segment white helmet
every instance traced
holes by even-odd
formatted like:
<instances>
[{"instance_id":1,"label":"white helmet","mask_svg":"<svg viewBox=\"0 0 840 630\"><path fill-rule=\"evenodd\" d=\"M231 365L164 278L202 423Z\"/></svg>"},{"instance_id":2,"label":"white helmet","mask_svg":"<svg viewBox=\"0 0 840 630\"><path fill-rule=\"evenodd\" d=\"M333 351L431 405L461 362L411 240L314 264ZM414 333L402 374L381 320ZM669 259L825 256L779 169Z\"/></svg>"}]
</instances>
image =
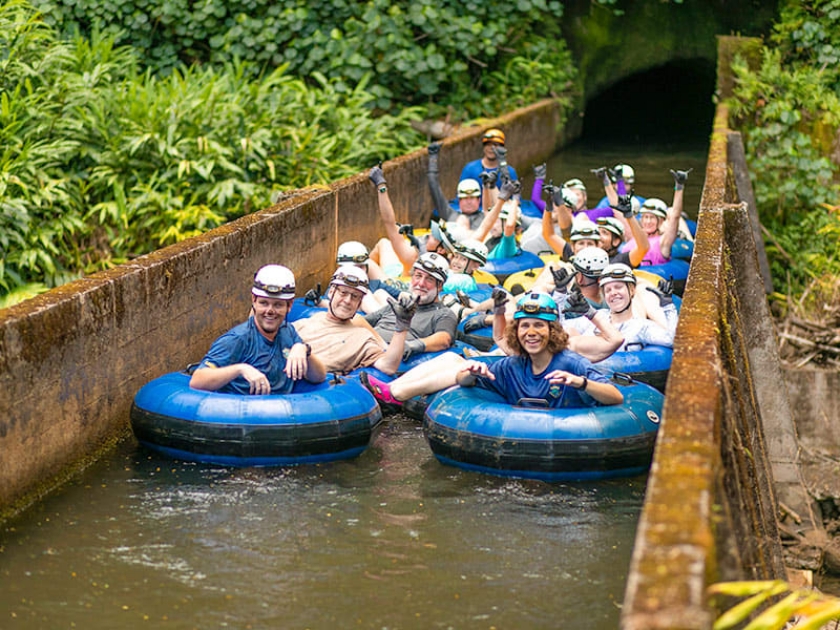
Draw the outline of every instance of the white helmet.
<instances>
[{"instance_id":1,"label":"white helmet","mask_svg":"<svg viewBox=\"0 0 840 630\"><path fill-rule=\"evenodd\" d=\"M481 185L475 179L467 178L459 182L457 188L457 197L460 198L481 197Z\"/></svg>"},{"instance_id":2,"label":"white helmet","mask_svg":"<svg viewBox=\"0 0 840 630\"><path fill-rule=\"evenodd\" d=\"M598 278L609 263L609 258L607 253L603 248L591 246L584 248L573 257L572 262L576 271L590 278Z\"/></svg>"},{"instance_id":3,"label":"white helmet","mask_svg":"<svg viewBox=\"0 0 840 630\"><path fill-rule=\"evenodd\" d=\"M599 286L601 287L610 282L624 282L630 284L636 285L637 281L632 269L627 265L623 263L613 263L606 266L600 275Z\"/></svg>"},{"instance_id":4,"label":"white helmet","mask_svg":"<svg viewBox=\"0 0 840 630\"><path fill-rule=\"evenodd\" d=\"M587 191L585 184L578 178L573 178L563 183L563 187L577 190L585 192Z\"/></svg>"},{"instance_id":5,"label":"white helmet","mask_svg":"<svg viewBox=\"0 0 840 630\"><path fill-rule=\"evenodd\" d=\"M366 246L360 242L356 241L348 241L341 244L338 249L336 259L336 263L340 265L345 264L353 264L357 265L366 264L369 259L369 252Z\"/></svg>"},{"instance_id":6,"label":"white helmet","mask_svg":"<svg viewBox=\"0 0 840 630\"><path fill-rule=\"evenodd\" d=\"M635 171L630 165L626 164L616 164L613 171L618 172L620 168L620 170L624 181L629 184L634 184L635 178Z\"/></svg>"},{"instance_id":7,"label":"white helmet","mask_svg":"<svg viewBox=\"0 0 840 630\"><path fill-rule=\"evenodd\" d=\"M641 213L649 213L662 219L667 219L667 205L663 200L656 198L647 198L641 207Z\"/></svg>"},{"instance_id":8,"label":"white helmet","mask_svg":"<svg viewBox=\"0 0 840 630\"><path fill-rule=\"evenodd\" d=\"M467 239L456 246L456 252L464 257L481 265L485 265L487 261L488 249L484 243L476 239Z\"/></svg>"},{"instance_id":9,"label":"white helmet","mask_svg":"<svg viewBox=\"0 0 840 630\"><path fill-rule=\"evenodd\" d=\"M445 283L449 272L449 265L445 257L433 252L426 252L418 257L412 267L412 271L419 269L432 276L441 283Z\"/></svg>"},{"instance_id":10,"label":"white helmet","mask_svg":"<svg viewBox=\"0 0 840 630\"><path fill-rule=\"evenodd\" d=\"M597 225L614 235L623 238L625 233L625 229L622 221L614 217L599 217L597 220Z\"/></svg>"},{"instance_id":11,"label":"white helmet","mask_svg":"<svg viewBox=\"0 0 840 630\"><path fill-rule=\"evenodd\" d=\"M356 289L365 294L369 293L369 281L368 276L365 270L359 266L348 264L344 264L339 266L333 275L330 282L330 286L344 286L352 289Z\"/></svg>"},{"instance_id":12,"label":"white helmet","mask_svg":"<svg viewBox=\"0 0 840 630\"><path fill-rule=\"evenodd\" d=\"M581 240L589 240L600 241L600 233L596 224L588 219L573 222L570 239L574 243Z\"/></svg>"},{"instance_id":13,"label":"white helmet","mask_svg":"<svg viewBox=\"0 0 840 630\"><path fill-rule=\"evenodd\" d=\"M293 272L285 266L279 265L266 265L258 270L254 277L254 281L252 289L252 293L259 297L265 297L279 299L294 299L295 295L295 278Z\"/></svg>"}]
</instances>

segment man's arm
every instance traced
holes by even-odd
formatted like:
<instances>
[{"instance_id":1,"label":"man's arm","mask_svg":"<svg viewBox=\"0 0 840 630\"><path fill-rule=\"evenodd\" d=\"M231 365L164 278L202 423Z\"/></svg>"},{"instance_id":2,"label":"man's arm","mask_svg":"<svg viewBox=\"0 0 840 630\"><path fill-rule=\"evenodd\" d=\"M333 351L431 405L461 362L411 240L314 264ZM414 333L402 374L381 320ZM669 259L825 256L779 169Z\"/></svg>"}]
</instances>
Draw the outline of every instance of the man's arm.
<instances>
[{"instance_id":1,"label":"man's arm","mask_svg":"<svg viewBox=\"0 0 840 630\"><path fill-rule=\"evenodd\" d=\"M376 166L371 169L369 177L377 189L377 198L380 215L387 237L393 248L395 253L406 269L414 263L420 254L400 233L395 214L387 189L387 185L381 167Z\"/></svg>"},{"instance_id":2,"label":"man's arm","mask_svg":"<svg viewBox=\"0 0 840 630\"><path fill-rule=\"evenodd\" d=\"M266 375L247 363L237 363L221 367L201 367L195 370L190 380L190 387L206 391L217 391L241 375L250 384L251 394L265 394L270 393L270 384Z\"/></svg>"}]
</instances>

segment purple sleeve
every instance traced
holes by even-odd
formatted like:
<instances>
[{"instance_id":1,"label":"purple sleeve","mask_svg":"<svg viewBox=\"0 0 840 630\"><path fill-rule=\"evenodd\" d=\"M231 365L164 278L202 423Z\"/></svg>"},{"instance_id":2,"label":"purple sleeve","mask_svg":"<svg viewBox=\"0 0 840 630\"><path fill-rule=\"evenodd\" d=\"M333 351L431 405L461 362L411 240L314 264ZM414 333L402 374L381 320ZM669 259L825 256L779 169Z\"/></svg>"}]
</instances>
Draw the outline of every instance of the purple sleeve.
<instances>
[{"instance_id":1,"label":"purple sleeve","mask_svg":"<svg viewBox=\"0 0 840 630\"><path fill-rule=\"evenodd\" d=\"M531 201L539 210L542 214L544 212L547 204L542 198L542 194L544 181L542 178L536 178L534 182L531 194Z\"/></svg>"}]
</instances>

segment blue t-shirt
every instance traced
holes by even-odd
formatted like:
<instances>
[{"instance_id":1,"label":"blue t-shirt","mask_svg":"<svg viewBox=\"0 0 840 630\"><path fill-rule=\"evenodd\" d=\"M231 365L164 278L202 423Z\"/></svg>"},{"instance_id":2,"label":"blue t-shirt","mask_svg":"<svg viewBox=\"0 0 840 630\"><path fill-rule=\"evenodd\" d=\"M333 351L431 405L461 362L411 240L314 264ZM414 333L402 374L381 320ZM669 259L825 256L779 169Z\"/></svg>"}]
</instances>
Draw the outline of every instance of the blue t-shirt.
<instances>
[{"instance_id":1,"label":"blue t-shirt","mask_svg":"<svg viewBox=\"0 0 840 630\"><path fill-rule=\"evenodd\" d=\"M490 364L489 368L495 377L495 381L478 375L476 385L499 394L510 404L516 404L520 399L527 398L545 400L550 408L556 408L596 406L597 402L586 393L570 386L554 385L543 377L556 369L566 371L594 382L608 383L608 379L592 365L590 361L580 355L569 350L564 350L554 356L547 368L539 374L533 374L529 356L508 356Z\"/></svg>"},{"instance_id":2,"label":"blue t-shirt","mask_svg":"<svg viewBox=\"0 0 840 630\"><path fill-rule=\"evenodd\" d=\"M482 163L482 158L474 161L467 163L462 170L459 181L463 181L465 179L474 179L482 185L481 173L485 171L490 172L497 172L497 179L496 184L497 188L501 186L501 176L498 167L490 169L485 168ZM517 180L518 178L516 171L512 166L508 165L510 171L510 175L513 180Z\"/></svg>"},{"instance_id":3,"label":"blue t-shirt","mask_svg":"<svg viewBox=\"0 0 840 630\"><path fill-rule=\"evenodd\" d=\"M287 377L284 371L289 350L296 343L303 343L301 338L294 327L288 322L284 321L279 328L274 341L270 341L259 332L252 316L245 322L236 326L216 339L198 367L224 367L238 363L247 363L266 375L271 385L271 394L283 394L290 393L295 381ZM250 385L246 379L239 376L217 391L225 393L250 394Z\"/></svg>"}]
</instances>

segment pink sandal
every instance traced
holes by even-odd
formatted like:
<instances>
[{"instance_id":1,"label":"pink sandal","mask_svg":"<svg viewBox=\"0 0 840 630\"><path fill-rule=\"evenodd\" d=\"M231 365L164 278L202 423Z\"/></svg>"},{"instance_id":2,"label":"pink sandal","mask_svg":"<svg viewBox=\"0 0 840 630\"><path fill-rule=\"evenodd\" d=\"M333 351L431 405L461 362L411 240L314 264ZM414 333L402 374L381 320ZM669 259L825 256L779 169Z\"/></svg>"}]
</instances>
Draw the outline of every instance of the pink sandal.
<instances>
[{"instance_id":1,"label":"pink sandal","mask_svg":"<svg viewBox=\"0 0 840 630\"><path fill-rule=\"evenodd\" d=\"M363 370L360 374L360 381L373 395L378 400L384 403L393 405L402 406L403 402L394 398L391 392L389 384L365 372Z\"/></svg>"}]
</instances>

